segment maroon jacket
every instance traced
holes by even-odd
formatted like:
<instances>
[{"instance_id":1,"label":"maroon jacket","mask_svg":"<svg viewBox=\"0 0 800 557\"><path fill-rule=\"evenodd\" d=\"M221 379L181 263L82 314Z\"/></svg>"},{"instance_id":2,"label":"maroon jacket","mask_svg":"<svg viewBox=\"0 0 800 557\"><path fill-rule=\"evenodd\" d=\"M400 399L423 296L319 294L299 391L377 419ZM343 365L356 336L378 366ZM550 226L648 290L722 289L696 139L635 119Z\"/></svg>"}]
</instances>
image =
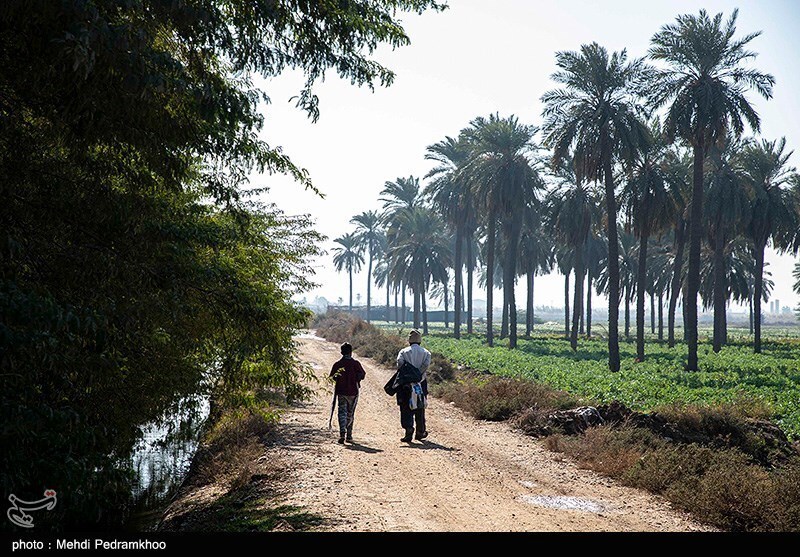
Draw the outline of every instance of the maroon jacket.
<instances>
[{"instance_id":1,"label":"maroon jacket","mask_svg":"<svg viewBox=\"0 0 800 557\"><path fill-rule=\"evenodd\" d=\"M331 377L336 377L335 395L355 396L359 394L360 381L365 378L365 372L359 361L349 357L343 357L333 365L330 374Z\"/></svg>"}]
</instances>

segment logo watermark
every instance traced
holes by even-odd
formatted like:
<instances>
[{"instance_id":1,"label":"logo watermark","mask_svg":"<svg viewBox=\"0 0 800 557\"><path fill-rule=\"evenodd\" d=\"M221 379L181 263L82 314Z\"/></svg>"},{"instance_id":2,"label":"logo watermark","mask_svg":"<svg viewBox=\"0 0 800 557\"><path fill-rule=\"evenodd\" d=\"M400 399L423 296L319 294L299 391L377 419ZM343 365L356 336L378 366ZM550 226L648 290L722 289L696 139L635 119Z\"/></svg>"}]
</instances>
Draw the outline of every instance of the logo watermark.
<instances>
[{"instance_id":1,"label":"logo watermark","mask_svg":"<svg viewBox=\"0 0 800 557\"><path fill-rule=\"evenodd\" d=\"M55 507L57 500L55 491L51 489L47 489L44 493L44 498L34 501L25 501L12 494L8 496L12 506L7 510L7 516L12 523L23 528L31 528L34 526L33 517L25 511L37 511L42 509L51 510Z\"/></svg>"}]
</instances>

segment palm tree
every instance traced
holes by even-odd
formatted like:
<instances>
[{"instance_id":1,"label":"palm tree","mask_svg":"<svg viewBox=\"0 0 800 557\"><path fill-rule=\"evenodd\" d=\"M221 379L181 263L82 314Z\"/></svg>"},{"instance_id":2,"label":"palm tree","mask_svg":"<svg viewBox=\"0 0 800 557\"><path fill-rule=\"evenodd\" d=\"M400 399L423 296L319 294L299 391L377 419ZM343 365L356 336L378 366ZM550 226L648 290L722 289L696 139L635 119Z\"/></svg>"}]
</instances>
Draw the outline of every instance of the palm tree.
<instances>
[{"instance_id":1,"label":"palm tree","mask_svg":"<svg viewBox=\"0 0 800 557\"><path fill-rule=\"evenodd\" d=\"M497 222L500 218L506 247L503 265L504 302L510 322L509 348L515 348L517 341L517 320L514 288L517 264L519 239L524 213L522 209L529 201L536 199L537 191L543 187L543 183L532 164L531 158L536 148L532 140L537 128L521 124L515 116L501 118L495 113L486 118L480 117L473 120L465 132L465 137L471 148L470 158L463 166L461 174L471 186L477 200L485 210L487 221L487 269L493 269ZM493 342L492 309L493 273L487 272L487 343L491 346Z\"/></svg>"},{"instance_id":2,"label":"palm tree","mask_svg":"<svg viewBox=\"0 0 800 557\"><path fill-rule=\"evenodd\" d=\"M626 51L608 54L607 50L596 43L581 46L580 52L559 52L555 58L560 70L551 76L553 80L565 86L543 94L545 124L543 128L546 146L553 148L552 161L555 167L572 152L575 158L575 168L580 180L597 181L603 180L605 186L606 228L609 250L607 261L609 277L609 325L608 329L609 369L615 372L620 368L618 331L619 291L619 260L617 230L617 210L613 169L615 160L627 160L646 139L646 128L637 115L637 85L648 74L647 68L641 59L628 62Z\"/></svg>"},{"instance_id":3,"label":"palm tree","mask_svg":"<svg viewBox=\"0 0 800 557\"><path fill-rule=\"evenodd\" d=\"M674 148L666 155L666 175L671 201L668 206L673 224L673 248L671 252L673 271L669 290L668 321L668 345L671 349L675 344L675 318L678 298L681 292L684 274L686 231L686 226L688 218L688 208L692 185L690 171L691 165L688 152Z\"/></svg>"},{"instance_id":4,"label":"palm tree","mask_svg":"<svg viewBox=\"0 0 800 557\"><path fill-rule=\"evenodd\" d=\"M355 237L361 250L367 252L368 256L367 289L367 322L370 322L371 300L371 293L373 262L379 248L382 234L381 219L376 211L370 210L362 213L353 217L350 222L356 225Z\"/></svg>"},{"instance_id":5,"label":"palm tree","mask_svg":"<svg viewBox=\"0 0 800 557\"><path fill-rule=\"evenodd\" d=\"M726 342L726 310L728 295L727 272L725 265L725 251L729 242L745 229L747 222L749 203L747 186L737 160L742 143L728 136L722 148L713 144L709 149L709 162L710 170L705 204L708 227L709 242L713 250L713 268L714 286L713 305L714 311L713 350L718 353Z\"/></svg>"},{"instance_id":6,"label":"palm tree","mask_svg":"<svg viewBox=\"0 0 800 557\"><path fill-rule=\"evenodd\" d=\"M620 246L619 250L620 254L620 285L624 295L624 329L626 339L630 339L630 305L636 292L636 288L638 283L638 246L635 236L629 231L622 229L618 235Z\"/></svg>"},{"instance_id":7,"label":"palm tree","mask_svg":"<svg viewBox=\"0 0 800 557\"><path fill-rule=\"evenodd\" d=\"M625 185L622 195L622 201L627 210L629 220L633 226L634 235L639 238L637 281L637 360L641 362L645 360L645 299L647 292L647 279L648 243L651 233L658 232L667 224L669 199L664 161L667 152L666 147L660 136L658 119L651 123L650 140L641 146L631 167L630 178Z\"/></svg>"},{"instance_id":8,"label":"palm tree","mask_svg":"<svg viewBox=\"0 0 800 557\"><path fill-rule=\"evenodd\" d=\"M570 289L570 275L574 266L575 251L568 246L565 242L559 241L556 245L554 250L556 266L559 272L564 275L565 286L564 287L564 311L565 339L570 340L570 303L569 299Z\"/></svg>"},{"instance_id":9,"label":"palm tree","mask_svg":"<svg viewBox=\"0 0 800 557\"><path fill-rule=\"evenodd\" d=\"M554 245L552 241L552 237L544 232L540 216L539 205L530 203L524 209L523 225L520 236L519 249L519 256L523 264L519 270L520 276L526 275L526 336L530 336L533 330L535 317L534 312L534 284L536 274L548 274L554 265Z\"/></svg>"},{"instance_id":10,"label":"palm tree","mask_svg":"<svg viewBox=\"0 0 800 557\"><path fill-rule=\"evenodd\" d=\"M349 233L336 238L333 242L340 244L332 249L335 253L333 261L336 269L339 272L346 270L349 274L349 311L352 312L353 300L353 272L358 272L363 264L364 260L359 244L354 233Z\"/></svg>"},{"instance_id":11,"label":"palm tree","mask_svg":"<svg viewBox=\"0 0 800 557\"><path fill-rule=\"evenodd\" d=\"M373 274L374 281L378 287L386 286L386 297L385 318L388 323L390 320L390 297L392 288L392 284L389 276L390 264L386 234L382 231L379 235L377 254L378 252L378 259Z\"/></svg>"},{"instance_id":12,"label":"palm tree","mask_svg":"<svg viewBox=\"0 0 800 557\"><path fill-rule=\"evenodd\" d=\"M572 252L575 275L575 286L573 306L572 327L569 337L572 350L577 351L577 344L579 321L583 311L583 284L584 280L586 244L588 240L593 220L593 212L599 203L587 185L578 181L570 183L569 179L564 179L561 184L550 193L547 204L549 228L555 236L561 240Z\"/></svg>"},{"instance_id":13,"label":"palm tree","mask_svg":"<svg viewBox=\"0 0 800 557\"><path fill-rule=\"evenodd\" d=\"M381 216L381 220L386 227L387 245L390 250L398 243L400 233L399 224L403 217L422 204L420 193L419 179L412 176L405 178L399 177L394 181L386 181L378 199L383 202L383 210ZM401 320L405 324L406 306L406 283L401 280L397 283L401 294L402 315ZM393 269L391 273L394 276L402 276L403 273ZM395 259L390 259L392 265L397 263Z\"/></svg>"},{"instance_id":14,"label":"palm tree","mask_svg":"<svg viewBox=\"0 0 800 557\"><path fill-rule=\"evenodd\" d=\"M750 216L748 234L754 245L755 268L754 273L754 341L753 348L755 353L761 353L761 291L765 248L771 239L776 246L789 247L787 238L800 227L798 215L800 208L796 206L789 190L784 187L789 181L795 169L787 165L793 151L786 152L786 142L784 137L777 141L747 142L741 154L744 173L753 193L753 198L749 208Z\"/></svg>"},{"instance_id":15,"label":"palm tree","mask_svg":"<svg viewBox=\"0 0 800 557\"><path fill-rule=\"evenodd\" d=\"M738 10L734 10L727 22L723 23L722 12L711 18L704 9L697 16L689 14L678 16L675 23L664 25L652 39L649 54L653 59L665 62L668 67L658 73L659 82L651 98L652 106L659 107L669 104L663 127L666 136L671 143L679 136L692 147L694 157L689 226L689 259L686 294L684 301L688 342L689 347L687 369L694 371L698 370L697 353L697 296L700 278L700 252L703 224L704 163L709 147L723 139L730 130L741 136L746 121L754 131L759 129L760 120L744 93L752 87L765 98L771 98L774 78L770 75L742 66L744 62L755 57L755 53L744 47L761 33L751 33L740 39L734 39Z\"/></svg>"},{"instance_id":16,"label":"palm tree","mask_svg":"<svg viewBox=\"0 0 800 557\"><path fill-rule=\"evenodd\" d=\"M598 203L596 214L597 220L593 225L586 244L586 254L585 258L587 274L586 315L586 334L587 338L591 338L592 334L592 298L593 284L601 271L601 267L604 257L607 256L608 248L605 238L601 231L602 225L600 212Z\"/></svg>"},{"instance_id":17,"label":"palm tree","mask_svg":"<svg viewBox=\"0 0 800 557\"><path fill-rule=\"evenodd\" d=\"M450 242L445 230L444 223L433 210L423 207L415 207L399 216L397 226L401 232L398 236L398 240L390 249L390 259L394 261L390 277L395 282L402 282L411 288L414 299L414 328L420 327L420 311L422 311L424 333L427 333L427 313L425 300L428 289L432 282L445 282L447 269L451 264Z\"/></svg>"},{"instance_id":18,"label":"palm tree","mask_svg":"<svg viewBox=\"0 0 800 557\"><path fill-rule=\"evenodd\" d=\"M434 160L440 164L425 176L434 178L426 188L426 193L435 207L455 231L454 265L455 277L454 338L459 339L462 319L461 309L463 304L463 251L466 239L475 227L475 217L471 191L467 182L457 173L461 166L466 163L470 154L469 145L462 133L457 140L447 136L444 140L427 147L426 159Z\"/></svg>"}]
</instances>

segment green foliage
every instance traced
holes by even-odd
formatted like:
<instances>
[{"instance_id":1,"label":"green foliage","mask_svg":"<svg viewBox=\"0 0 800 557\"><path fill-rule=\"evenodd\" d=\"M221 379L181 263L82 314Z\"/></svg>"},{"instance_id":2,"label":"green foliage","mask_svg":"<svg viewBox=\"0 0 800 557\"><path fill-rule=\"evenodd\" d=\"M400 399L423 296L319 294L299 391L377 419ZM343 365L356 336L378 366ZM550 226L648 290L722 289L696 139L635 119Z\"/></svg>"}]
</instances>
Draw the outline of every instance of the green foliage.
<instances>
[{"instance_id":1,"label":"green foliage","mask_svg":"<svg viewBox=\"0 0 800 557\"><path fill-rule=\"evenodd\" d=\"M602 403L618 400L636 410L647 411L669 403L687 404L741 403L743 399L766 405L782 429L795 438L800 435L800 344L790 339L766 343L763 355L753 354L744 344L730 344L716 355L704 344L700 372L686 372L683 368L686 347L681 345L670 350L665 344L651 344L647 362L635 363L635 345L622 342L622 365L619 373L610 373L604 363L606 356L604 342L597 340L583 340L582 349L575 354L563 340L537 337L520 340L516 352L501 346L490 348L477 337L463 338L459 341L437 335L428 335L425 343L432 351L439 352L461 365L503 376L533 379L578 396L592 399Z\"/></svg>"},{"instance_id":2,"label":"green foliage","mask_svg":"<svg viewBox=\"0 0 800 557\"><path fill-rule=\"evenodd\" d=\"M381 42L397 47L409 41L395 13L440 8L433 0L392 0L381 3L206 1L201 2L8 0L0 8L0 218L0 425L0 491L27 499L53 487L60 498L51 527L114 527L129 513L131 473L125 463L142 425L160 416L183 396L214 386L217 400L247 403L249 394L269 387L299 398L303 368L296 365L291 337L293 330L304 325L309 314L291 302L291 294L308 290L309 261L321 240L306 217L287 217L274 207L255 204L248 195L266 192L245 187L251 171L288 173L309 188L308 174L258 137L264 121L257 106L266 97L250 85L251 71L269 78L288 68L302 71L309 81L298 96L298 106L316 117L317 103L310 86L329 68L358 85L389 84L394 74L368 57Z\"/></svg>"}]
</instances>

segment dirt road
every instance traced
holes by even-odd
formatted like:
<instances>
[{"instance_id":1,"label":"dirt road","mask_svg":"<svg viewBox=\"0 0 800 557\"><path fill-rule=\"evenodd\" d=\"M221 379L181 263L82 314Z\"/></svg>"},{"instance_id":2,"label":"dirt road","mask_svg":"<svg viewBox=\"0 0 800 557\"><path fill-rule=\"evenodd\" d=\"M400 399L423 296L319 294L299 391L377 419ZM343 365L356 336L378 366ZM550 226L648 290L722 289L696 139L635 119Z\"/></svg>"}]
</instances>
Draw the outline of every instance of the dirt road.
<instances>
[{"instance_id":1,"label":"dirt road","mask_svg":"<svg viewBox=\"0 0 800 557\"><path fill-rule=\"evenodd\" d=\"M285 502L300 506L327 518L322 530L347 531L692 531L705 529L655 496L623 486L578 467L541 447L540 442L511 429L507 424L476 421L452 405L431 397L427 413L429 437L422 442L400 443L399 413L393 397L388 397L381 388L392 372L369 359L359 358L367 372L356 413L353 445L339 445L335 416L331 432L327 428L331 397L330 385L319 386L314 400L283 416L281 442L268 450L271 454L297 470ZM298 336L302 356L322 377L339 357L338 346L308 334Z\"/></svg>"}]
</instances>

